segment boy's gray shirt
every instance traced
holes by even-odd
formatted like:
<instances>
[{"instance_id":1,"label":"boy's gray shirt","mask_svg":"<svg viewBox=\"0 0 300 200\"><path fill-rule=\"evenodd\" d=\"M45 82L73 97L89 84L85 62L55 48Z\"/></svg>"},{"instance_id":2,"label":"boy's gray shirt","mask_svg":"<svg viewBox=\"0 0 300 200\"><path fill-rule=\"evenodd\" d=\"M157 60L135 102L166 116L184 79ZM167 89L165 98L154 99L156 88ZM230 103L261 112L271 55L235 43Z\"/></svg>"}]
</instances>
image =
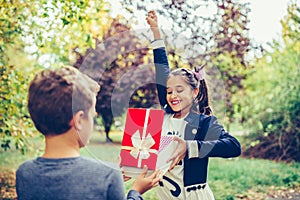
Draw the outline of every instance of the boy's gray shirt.
<instances>
[{"instance_id":1,"label":"boy's gray shirt","mask_svg":"<svg viewBox=\"0 0 300 200\"><path fill-rule=\"evenodd\" d=\"M18 198L19 200L28 199L47 199L51 200L56 199L78 199L82 200L82 199L121 200L125 199L124 185L121 174L119 169L115 169L100 161L88 158L80 157L71 158L53 159L39 157L33 160L24 162L19 168L16 173L16 187ZM134 199L138 200L142 199L140 195L137 191L131 190L128 194L127 199Z\"/></svg>"}]
</instances>

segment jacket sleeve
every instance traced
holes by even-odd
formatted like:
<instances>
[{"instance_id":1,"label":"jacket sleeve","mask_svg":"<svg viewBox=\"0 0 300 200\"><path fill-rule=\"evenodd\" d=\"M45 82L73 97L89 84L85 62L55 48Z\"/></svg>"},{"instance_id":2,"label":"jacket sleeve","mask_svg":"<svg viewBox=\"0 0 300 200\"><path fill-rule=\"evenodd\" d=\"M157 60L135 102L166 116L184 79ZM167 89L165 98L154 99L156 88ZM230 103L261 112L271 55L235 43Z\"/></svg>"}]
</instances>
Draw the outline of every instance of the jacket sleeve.
<instances>
[{"instance_id":1,"label":"jacket sleeve","mask_svg":"<svg viewBox=\"0 0 300 200\"><path fill-rule=\"evenodd\" d=\"M187 155L189 159L194 158L217 157L221 157L225 158L236 157L241 154L241 147L239 141L224 130L223 126L218 123L216 117L212 116L205 119L204 124L208 125L207 131L205 135L203 140L198 140L190 141L192 140L187 141Z\"/></svg>"},{"instance_id":2,"label":"jacket sleeve","mask_svg":"<svg viewBox=\"0 0 300 200\"><path fill-rule=\"evenodd\" d=\"M153 42L152 42L151 46L153 47L154 58L154 62L156 74L156 80L158 95L159 101L161 106L165 108L167 104L166 97L166 82L170 72L168 60L167 58L165 46L163 40L157 40Z\"/></svg>"},{"instance_id":3,"label":"jacket sleeve","mask_svg":"<svg viewBox=\"0 0 300 200\"><path fill-rule=\"evenodd\" d=\"M130 190L127 195L127 200L143 200L143 199L139 192L138 192L134 190Z\"/></svg>"}]
</instances>

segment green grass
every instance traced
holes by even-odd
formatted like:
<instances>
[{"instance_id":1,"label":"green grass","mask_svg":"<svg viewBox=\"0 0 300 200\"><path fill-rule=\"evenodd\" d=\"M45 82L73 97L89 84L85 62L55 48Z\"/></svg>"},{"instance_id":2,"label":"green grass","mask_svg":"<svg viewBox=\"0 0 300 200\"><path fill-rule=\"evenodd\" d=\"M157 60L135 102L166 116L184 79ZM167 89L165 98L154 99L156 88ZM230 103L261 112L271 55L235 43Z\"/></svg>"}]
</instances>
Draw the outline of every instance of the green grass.
<instances>
[{"instance_id":1,"label":"green grass","mask_svg":"<svg viewBox=\"0 0 300 200\"><path fill-rule=\"evenodd\" d=\"M209 183L217 199L225 199L233 195L238 194L244 194L250 189L262 192L264 192L266 188L273 186L280 187L285 187L298 186L300 182L300 163L294 163L288 164L270 161L269 160L253 159L237 158L231 159L211 158L209 165Z\"/></svg>"},{"instance_id":2,"label":"green grass","mask_svg":"<svg viewBox=\"0 0 300 200\"><path fill-rule=\"evenodd\" d=\"M288 188L294 186L299 186L300 180L300 163L290 163L290 164L275 162L267 160L256 159L236 158L232 159L210 158L209 169L208 182L214 194L216 199L235 199L236 194L245 195L250 190L265 193L268 188L275 187L279 187ZM96 132L92 134L90 142L87 146L81 150L81 155L111 162L118 163L118 159L120 150L120 142L123 136L119 133L112 133L111 138L118 143L108 144L105 141L105 135ZM35 157L40 154L34 151L24 156L15 150L5 152L1 151L0 158L0 170L11 169L17 169L18 165L24 161ZM145 199L155 200L157 198L154 189L147 192L143 195ZM132 181L130 181L125 183L126 190L128 191L132 185ZM42 146L43 140L39 139L37 140L41 142L39 146Z\"/></svg>"}]
</instances>

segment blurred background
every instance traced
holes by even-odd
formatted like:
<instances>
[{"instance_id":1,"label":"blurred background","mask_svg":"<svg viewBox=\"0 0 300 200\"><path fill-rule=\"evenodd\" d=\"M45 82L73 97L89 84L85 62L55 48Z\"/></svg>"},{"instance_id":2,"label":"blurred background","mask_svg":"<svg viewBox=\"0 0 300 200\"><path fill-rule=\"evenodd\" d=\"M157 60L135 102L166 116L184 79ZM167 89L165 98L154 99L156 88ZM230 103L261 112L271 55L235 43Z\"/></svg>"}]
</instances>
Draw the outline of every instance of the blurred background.
<instances>
[{"instance_id":1,"label":"blurred background","mask_svg":"<svg viewBox=\"0 0 300 200\"><path fill-rule=\"evenodd\" d=\"M81 151L84 155L111 162L117 162L127 107L158 108L155 82L152 50L148 48L152 36L145 19L148 10L154 9L158 16L160 28L167 47L168 58L172 68L184 67L189 68L205 64L212 106L215 114L229 132L240 140L243 150L243 155L235 159L211 159L209 173L209 182L217 199L253 199L300 198L300 43L300 0L253 1L239 0L185 0L155 1L151 0L133 1L107 1L103 0L95 1L82 0L66 1L55 0L17 1L1 0L0 9L0 87L1 104L0 109L0 181L2 199L16 199L14 174L19 164L28 159L38 156L43 148L43 139L34 127L27 110L27 93L29 82L37 72L46 68L56 68L66 65L74 66L94 79L102 86L98 95L96 109L99 115L95 120L95 129L89 145ZM145 199L157 199L154 189L145 194ZM128 190L130 182L125 185Z\"/></svg>"}]
</instances>

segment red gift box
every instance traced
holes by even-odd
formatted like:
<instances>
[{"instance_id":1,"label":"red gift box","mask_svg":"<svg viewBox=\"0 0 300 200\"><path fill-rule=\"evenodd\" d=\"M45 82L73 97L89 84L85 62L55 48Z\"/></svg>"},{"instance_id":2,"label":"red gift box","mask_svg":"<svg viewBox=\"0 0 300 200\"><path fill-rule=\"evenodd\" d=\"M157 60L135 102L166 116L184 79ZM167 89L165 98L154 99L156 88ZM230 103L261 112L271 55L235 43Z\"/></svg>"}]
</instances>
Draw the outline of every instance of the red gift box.
<instances>
[{"instance_id":1,"label":"red gift box","mask_svg":"<svg viewBox=\"0 0 300 200\"><path fill-rule=\"evenodd\" d=\"M120 153L121 159L121 166L124 166L138 168L143 168L144 165L147 165L148 169L152 170L156 169L157 156L160 144L161 133L164 113L164 110L150 109L129 108L127 114L125 128L123 137L122 142L122 148Z\"/></svg>"}]
</instances>

